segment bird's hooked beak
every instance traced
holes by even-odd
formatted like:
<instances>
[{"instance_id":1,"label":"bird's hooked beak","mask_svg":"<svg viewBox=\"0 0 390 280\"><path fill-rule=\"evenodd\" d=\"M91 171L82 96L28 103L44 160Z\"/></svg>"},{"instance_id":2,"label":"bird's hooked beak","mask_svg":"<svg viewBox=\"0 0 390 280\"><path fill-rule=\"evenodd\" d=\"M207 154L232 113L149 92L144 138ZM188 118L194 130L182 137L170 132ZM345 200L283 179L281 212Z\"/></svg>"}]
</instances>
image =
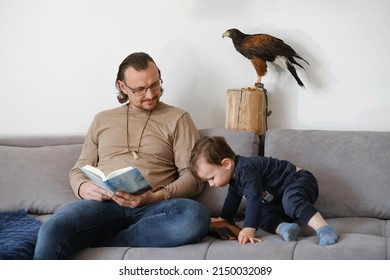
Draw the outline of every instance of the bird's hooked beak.
<instances>
[{"instance_id":1,"label":"bird's hooked beak","mask_svg":"<svg viewBox=\"0 0 390 280\"><path fill-rule=\"evenodd\" d=\"M230 37L230 32L229 31L225 31L222 36L222 38L229 37Z\"/></svg>"}]
</instances>

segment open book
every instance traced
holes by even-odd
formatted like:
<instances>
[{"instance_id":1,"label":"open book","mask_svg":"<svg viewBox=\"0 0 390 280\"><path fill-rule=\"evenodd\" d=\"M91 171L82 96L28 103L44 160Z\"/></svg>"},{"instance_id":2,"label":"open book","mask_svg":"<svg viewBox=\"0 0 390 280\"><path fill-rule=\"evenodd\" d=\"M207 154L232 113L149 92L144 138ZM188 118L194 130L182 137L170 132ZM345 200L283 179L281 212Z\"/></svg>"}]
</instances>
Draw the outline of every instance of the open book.
<instances>
[{"instance_id":1,"label":"open book","mask_svg":"<svg viewBox=\"0 0 390 280\"><path fill-rule=\"evenodd\" d=\"M151 187L137 168L133 167L128 167L116 170L105 176L102 171L97 168L90 165L86 165L80 168L89 179L95 184L104 188L113 193L120 192L125 192L133 194L140 194L147 191L152 189Z\"/></svg>"}]
</instances>

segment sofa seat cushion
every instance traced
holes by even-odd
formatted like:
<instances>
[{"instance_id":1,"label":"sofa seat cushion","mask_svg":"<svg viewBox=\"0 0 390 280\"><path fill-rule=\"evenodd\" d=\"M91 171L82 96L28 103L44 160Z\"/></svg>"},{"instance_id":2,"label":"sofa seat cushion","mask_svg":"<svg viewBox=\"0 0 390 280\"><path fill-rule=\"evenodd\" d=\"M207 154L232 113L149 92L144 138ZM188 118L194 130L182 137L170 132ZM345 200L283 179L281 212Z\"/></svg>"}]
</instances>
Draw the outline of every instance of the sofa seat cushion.
<instances>
[{"instance_id":1,"label":"sofa seat cushion","mask_svg":"<svg viewBox=\"0 0 390 280\"><path fill-rule=\"evenodd\" d=\"M328 246L318 246L318 236L307 237L302 239L298 239L294 254L294 259L301 260L313 260L311 259L322 260L371 260L388 259L387 254L387 244L389 239L384 237L364 234L350 233L340 233L338 242L336 244Z\"/></svg>"},{"instance_id":2,"label":"sofa seat cushion","mask_svg":"<svg viewBox=\"0 0 390 280\"><path fill-rule=\"evenodd\" d=\"M207 259L214 260L224 259L231 260L237 260L238 258L241 260L287 260L294 259L294 253L296 242L284 242L279 235L267 233L260 230L255 235L264 241L253 244L244 244L246 245L239 244L237 240L225 241L227 240L215 240L210 247L207 255Z\"/></svg>"},{"instance_id":3,"label":"sofa seat cushion","mask_svg":"<svg viewBox=\"0 0 390 280\"><path fill-rule=\"evenodd\" d=\"M336 227L339 233L353 233L360 234L377 236L389 238L390 237L390 233L387 228L390 222L390 220L385 220L373 218L359 217L350 217L348 218L333 218L327 219L327 222L333 226Z\"/></svg>"}]
</instances>

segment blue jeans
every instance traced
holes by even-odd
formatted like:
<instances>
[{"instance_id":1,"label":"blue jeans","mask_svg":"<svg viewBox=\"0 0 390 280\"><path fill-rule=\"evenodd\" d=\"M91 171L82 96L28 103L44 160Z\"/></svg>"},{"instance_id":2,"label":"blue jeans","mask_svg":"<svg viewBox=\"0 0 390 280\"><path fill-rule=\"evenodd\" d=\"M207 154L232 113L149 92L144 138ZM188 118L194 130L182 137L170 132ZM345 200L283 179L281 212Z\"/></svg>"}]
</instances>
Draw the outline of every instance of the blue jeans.
<instances>
[{"instance_id":1,"label":"blue jeans","mask_svg":"<svg viewBox=\"0 0 390 280\"><path fill-rule=\"evenodd\" d=\"M208 232L210 221L210 215L207 209L199 203L190 199L179 198L162 201L137 208L128 208L120 206L113 201L103 202L84 200L77 201L64 207L56 213L46 222L42 225L39 233L35 251L34 259L71 259L73 254L87 247L100 246L160 247L175 247L199 241Z\"/></svg>"}]
</instances>

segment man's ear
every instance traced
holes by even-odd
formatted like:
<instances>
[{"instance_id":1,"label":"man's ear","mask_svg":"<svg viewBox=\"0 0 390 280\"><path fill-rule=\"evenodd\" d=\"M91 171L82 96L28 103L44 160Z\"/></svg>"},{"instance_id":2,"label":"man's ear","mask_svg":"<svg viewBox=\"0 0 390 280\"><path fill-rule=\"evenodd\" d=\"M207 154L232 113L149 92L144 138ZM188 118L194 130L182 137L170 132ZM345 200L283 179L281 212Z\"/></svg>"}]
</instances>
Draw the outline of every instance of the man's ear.
<instances>
[{"instance_id":1,"label":"man's ear","mask_svg":"<svg viewBox=\"0 0 390 280\"><path fill-rule=\"evenodd\" d=\"M221 165L227 169L231 169L233 165L233 163L231 159L229 158L225 158L221 161Z\"/></svg>"},{"instance_id":2,"label":"man's ear","mask_svg":"<svg viewBox=\"0 0 390 280\"><path fill-rule=\"evenodd\" d=\"M122 91L123 93L126 88L125 84L121 81L119 80L118 80L117 84L121 91Z\"/></svg>"}]
</instances>

